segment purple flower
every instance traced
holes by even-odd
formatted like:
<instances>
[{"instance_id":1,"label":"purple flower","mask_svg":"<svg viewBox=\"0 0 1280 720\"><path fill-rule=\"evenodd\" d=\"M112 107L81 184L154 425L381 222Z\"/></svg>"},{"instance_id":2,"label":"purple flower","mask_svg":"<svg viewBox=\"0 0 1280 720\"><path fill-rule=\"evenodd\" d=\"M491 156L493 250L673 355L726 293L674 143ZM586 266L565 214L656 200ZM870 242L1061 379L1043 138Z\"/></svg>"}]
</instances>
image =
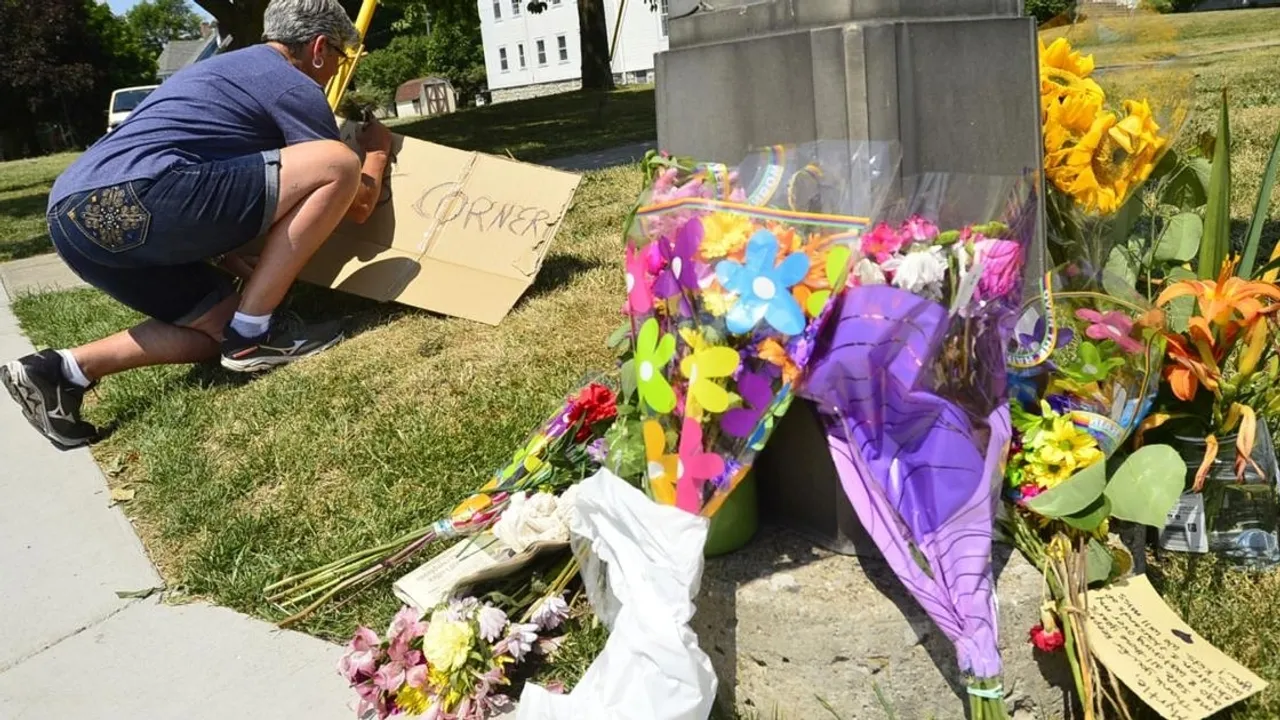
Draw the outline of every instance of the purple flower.
<instances>
[{"instance_id":1,"label":"purple flower","mask_svg":"<svg viewBox=\"0 0 1280 720\"><path fill-rule=\"evenodd\" d=\"M983 267L977 290L977 299L984 300L1004 297L1016 289L1021 278L1022 268L1022 257L1021 246L1016 242L1008 240L986 238L978 235L978 239L974 244L976 261L983 263Z\"/></svg>"},{"instance_id":2,"label":"purple flower","mask_svg":"<svg viewBox=\"0 0 1280 720\"><path fill-rule=\"evenodd\" d=\"M699 287L699 273L695 258L703 238L703 227L700 219L694 217L684 224L678 232L674 242L659 240L659 250L667 266L659 275L654 285L654 290L660 297L669 298L679 294L681 290L696 291Z\"/></svg>"},{"instance_id":3,"label":"purple flower","mask_svg":"<svg viewBox=\"0 0 1280 720\"><path fill-rule=\"evenodd\" d=\"M374 675L373 682L374 686L388 693L396 693L403 685L406 678L406 668L404 664L392 661L379 668Z\"/></svg>"},{"instance_id":4,"label":"purple flower","mask_svg":"<svg viewBox=\"0 0 1280 720\"><path fill-rule=\"evenodd\" d=\"M925 219L918 215L913 215L905 221L901 229L901 233L915 242L926 242L931 241L939 235L939 229L935 224Z\"/></svg>"},{"instance_id":5,"label":"purple flower","mask_svg":"<svg viewBox=\"0 0 1280 720\"><path fill-rule=\"evenodd\" d=\"M486 603L479 611L477 618L481 637L487 642L493 643L501 636L506 627L508 620L507 616L502 610Z\"/></svg>"},{"instance_id":6,"label":"purple flower","mask_svg":"<svg viewBox=\"0 0 1280 720\"><path fill-rule=\"evenodd\" d=\"M550 595L543 598L535 607L532 617L533 622L543 631L551 630L560 626L567 618L569 614L569 606L561 595Z\"/></svg>"},{"instance_id":7,"label":"purple flower","mask_svg":"<svg viewBox=\"0 0 1280 720\"><path fill-rule=\"evenodd\" d=\"M453 622L466 622L472 620L480 607L479 601L474 597L467 597L462 599L455 599L451 601L445 615L448 621Z\"/></svg>"},{"instance_id":8,"label":"purple flower","mask_svg":"<svg viewBox=\"0 0 1280 720\"><path fill-rule=\"evenodd\" d=\"M367 627L359 627L347 647L347 651L339 661L338 670L348 681L355 682L356 678L371 676L377 666L377 659L380 652L380 641L376 633Z\"/></svg>"},{"instance_id":9,"label":"purple flower","mask_svg":"<svg viewBox=\"0 0 1280 720\"><path fill-rule=\"evenodd\" d=\"M422 637L426 629L426 624L421 621L421 617L418 611L411 607L405 606L395 615L387 633L388 639L394 641L402 638L406 641Z\"/></svg>"},{"instance_id":10,"label":"purple flower","mask_svg":"<svg viewBox=\"0 0 1280 720\"><path fill-rule=\"evenodd\" d=\"M538 626L533 624L524 624L512 623L510 627L510 634L495 647L495 653L505 653L518 662L528 655L538 638Z\"/></svg>"},{"instance_id":11,"label":"purple flower","mask_svg":"<svg viewBox=\"0 0 1280 720\"><path fill-rule=\"evenodd\" d=\"M601 465L605 464L608 454L608 444L605 438L598 438L588 445L586 451L589 458L594 462Z\"/></svg>"}]
</instances>

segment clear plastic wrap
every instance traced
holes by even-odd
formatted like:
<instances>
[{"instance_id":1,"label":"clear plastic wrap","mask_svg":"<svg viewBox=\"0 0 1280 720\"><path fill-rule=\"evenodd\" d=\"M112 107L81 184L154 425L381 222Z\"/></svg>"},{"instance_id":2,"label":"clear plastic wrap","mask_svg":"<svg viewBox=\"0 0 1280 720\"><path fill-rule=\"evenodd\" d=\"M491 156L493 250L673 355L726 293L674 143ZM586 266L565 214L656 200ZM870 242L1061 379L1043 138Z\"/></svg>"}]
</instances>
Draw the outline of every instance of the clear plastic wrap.
<instances>
[{"instance_id":1,"label":"clear plastic wrap","mask_svg":"<svg viewBox=\"0 0 1280 720\"><path fill-rule=\"evenodd\" d=\"M897 167L897 150L892 144L838 142L771 148L754 153L736 168L671 162L654 177L629 228L626 254L627 300L624 311L630 316L632 351L622 374L634 383L644 446L647 491L656 500L697 514L713 514L746 473L788 405L812 353L814 339L861 251L863 232L890 189Z\"/></svg>"}]
</instances>

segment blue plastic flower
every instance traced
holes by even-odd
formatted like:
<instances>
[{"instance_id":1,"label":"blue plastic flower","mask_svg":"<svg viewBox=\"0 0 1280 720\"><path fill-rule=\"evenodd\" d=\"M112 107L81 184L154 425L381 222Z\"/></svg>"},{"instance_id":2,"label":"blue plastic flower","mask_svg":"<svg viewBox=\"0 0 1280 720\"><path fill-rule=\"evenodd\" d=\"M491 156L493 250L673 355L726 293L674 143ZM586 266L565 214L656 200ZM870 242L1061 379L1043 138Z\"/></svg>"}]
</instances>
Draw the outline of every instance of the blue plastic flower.
<instances>
[{"instance_id":1,"label":"blue plastic flower","mask_svg":"<svg viewBox=\"0 0 1280 720\"><path fill-rule=\"evenodd\" d=\"M771 231L759 230L748 240L743 263L725 259L716 265L716 277L726 290L737 295L737 299L726 315L726 325L730 332L737 334L750 333L762 319L783 335L795 335L805 328L805 315L789 289L803 280L809 269L809 258L802 252L792 253L775 265L780 243Z\"/></svg>"}]
</instances>

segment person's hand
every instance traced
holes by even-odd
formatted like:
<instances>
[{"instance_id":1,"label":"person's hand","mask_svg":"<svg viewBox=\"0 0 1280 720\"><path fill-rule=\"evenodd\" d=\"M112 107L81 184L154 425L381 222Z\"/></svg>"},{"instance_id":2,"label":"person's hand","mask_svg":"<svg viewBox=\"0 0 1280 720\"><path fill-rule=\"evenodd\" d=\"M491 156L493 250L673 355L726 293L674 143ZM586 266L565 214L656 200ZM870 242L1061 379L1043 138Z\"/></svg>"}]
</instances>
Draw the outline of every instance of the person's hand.
<instances>
[{"instance_id":1,"label":"person's hand","mask_svg":"<svg viewBox=\"0 0 1280 720\"><path fill-rule=\"evenodd\" d=\"M358 141L362 149L367 153L374 152L389 153L391 146L391 133L386 127L375 119L373 119L366 123L359 136Z\"/></svg>"},{"instance_id":2,"label":"person's hand","mask_svg":"<svg viewBox=\"0 0 1280 720\"><path fill-rule=\"evenodd\" d=\"M258 262L258 256L243 254L235 252L227 253L221 260L220 266L224 269L241 278L247 280L252 274Z\"/></svg>"}]
</instances>

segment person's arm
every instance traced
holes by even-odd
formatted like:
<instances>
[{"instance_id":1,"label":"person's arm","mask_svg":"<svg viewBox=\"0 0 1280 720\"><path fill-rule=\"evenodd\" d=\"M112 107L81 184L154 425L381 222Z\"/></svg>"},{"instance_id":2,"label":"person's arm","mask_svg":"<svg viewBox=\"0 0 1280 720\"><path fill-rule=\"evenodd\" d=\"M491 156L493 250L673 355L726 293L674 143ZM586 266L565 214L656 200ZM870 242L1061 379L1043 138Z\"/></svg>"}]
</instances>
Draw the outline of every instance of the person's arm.
<instances>
[{"instance_id":1,"label":"person's arm","mask_svg":"<svg viewBox=\"0 0 1280 720\"><path fill-rule=\"evenodd\" d=\"M357 223L364 223L372 214L382 193L383 180L390 156L391 135L384 125L372 119L362 131L359 141L365 152L365 157L362 167L361 185L347 213L346 218Z\"/></svg>"}]
</instances>

